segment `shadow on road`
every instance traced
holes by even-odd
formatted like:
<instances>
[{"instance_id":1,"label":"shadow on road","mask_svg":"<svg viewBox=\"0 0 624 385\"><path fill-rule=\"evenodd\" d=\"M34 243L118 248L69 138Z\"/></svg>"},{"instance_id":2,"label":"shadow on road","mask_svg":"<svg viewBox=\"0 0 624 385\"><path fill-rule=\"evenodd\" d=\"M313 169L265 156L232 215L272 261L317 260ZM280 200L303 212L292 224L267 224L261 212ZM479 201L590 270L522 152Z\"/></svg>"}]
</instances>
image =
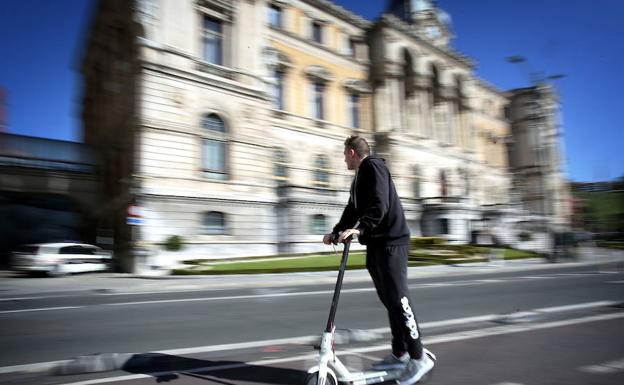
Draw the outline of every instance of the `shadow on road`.
<instances>
[{"instance_id":1,"label":"shadow on road","mask_svg":"<svg viewBox=\"0 0 624 385\"><path fill-rule=\"evenodd\" d=\"M157 382L164 382L175 381L181 375L190 376L226 385L234 385L239 381L267 384L284 385L298 385L302 383L307 373L299 370L266 366L252 365L237 361L215 361L196 359L157 353L146 353L144 354L136 354L123 365L122 370L136 374L145 374L155 377Z\"/></svg>"}]
</instances>

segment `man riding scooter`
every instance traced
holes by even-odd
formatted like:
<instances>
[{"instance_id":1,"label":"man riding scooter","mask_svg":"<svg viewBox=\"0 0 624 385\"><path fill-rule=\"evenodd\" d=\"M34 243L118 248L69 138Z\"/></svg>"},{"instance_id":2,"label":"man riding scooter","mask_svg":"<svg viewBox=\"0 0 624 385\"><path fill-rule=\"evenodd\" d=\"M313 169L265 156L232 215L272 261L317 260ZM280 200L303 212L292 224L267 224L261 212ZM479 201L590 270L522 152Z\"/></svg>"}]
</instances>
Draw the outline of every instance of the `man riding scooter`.
<instances>
[{"instance_id":1,"label":"man riding scooter","mask_svg":"<svg viewBox=\"0 0 624 385\"><path fill-rule=\"evenodd\" d=\"M323 242L329 245L335 238L339 242L357 234L360 243L367 245L366 258L366 265L373 281L378 295L388 312L392 337L392 353L372 367L377 370L403 370L396 382L400 385L407 385L416 383L432 370L434 363L428 354L424 354L419 327L411 304L407 281L407 267L410 237L403 209L389 171L383 159L370 154L370 147L364 138L357 136L351 136L344 142L344 159L349 170L355 170L355 176L351 186L349 201L342 214L340 220L331 233L324 235Z\"/></svg>"}]
</instances>

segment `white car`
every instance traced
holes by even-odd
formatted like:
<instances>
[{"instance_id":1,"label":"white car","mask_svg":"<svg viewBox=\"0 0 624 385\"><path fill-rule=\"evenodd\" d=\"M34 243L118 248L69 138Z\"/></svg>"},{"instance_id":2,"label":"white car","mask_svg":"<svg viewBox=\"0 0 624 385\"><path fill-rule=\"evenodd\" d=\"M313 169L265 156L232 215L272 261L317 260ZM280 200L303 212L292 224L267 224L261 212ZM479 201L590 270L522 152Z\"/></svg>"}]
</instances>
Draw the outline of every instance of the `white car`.
<instances>
[{"instance_id":1,"label":"white car","mask_svg":"<svg viewBox=\"0 0 624 385\"><path fill-rule=\"evenodd\" d=\"M110 254L96 246L87 244L73 243L43 243L43 244L23 245L13 252L12 267L14 270L34 273L45 273L51 276L60 276L73 273L109 270L112 264L112 258Z\"/></svg>"}]
</instances>

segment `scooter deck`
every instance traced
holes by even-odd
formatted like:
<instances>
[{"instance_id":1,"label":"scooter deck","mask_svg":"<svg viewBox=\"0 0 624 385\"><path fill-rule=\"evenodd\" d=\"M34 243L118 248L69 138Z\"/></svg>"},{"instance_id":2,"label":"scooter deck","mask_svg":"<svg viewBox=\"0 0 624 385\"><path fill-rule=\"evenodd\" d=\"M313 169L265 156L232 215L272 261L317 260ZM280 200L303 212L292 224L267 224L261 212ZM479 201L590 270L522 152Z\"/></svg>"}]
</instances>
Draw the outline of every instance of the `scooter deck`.
<instances>
[{"instance_id":1,"label":"scooter deck","mask_svg":"<svg viewBox=\"0 0 624 385\"><path fill-rule=\"evenodd\" d=\"M376 370L353 373L345 378L339 378L338 381L339 384L350 385L358 385L381 384L387 383L390 384L394 384L394 382L400 375L402 371L401 369L395 369L393 370Z\"/></svg>"}]
</instances>

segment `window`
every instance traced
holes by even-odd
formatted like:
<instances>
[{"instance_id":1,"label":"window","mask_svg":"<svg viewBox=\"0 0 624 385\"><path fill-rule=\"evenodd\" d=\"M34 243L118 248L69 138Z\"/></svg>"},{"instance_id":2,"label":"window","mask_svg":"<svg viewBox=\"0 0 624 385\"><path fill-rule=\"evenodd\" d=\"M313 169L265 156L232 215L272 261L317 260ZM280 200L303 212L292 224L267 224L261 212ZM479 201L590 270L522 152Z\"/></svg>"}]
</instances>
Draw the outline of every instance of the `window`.
<instances>
[{"instance_id":1,"label":"window","mask_svg":"<svg viewBox=\"0 0 624 385\"><path fill-rule=\"evenodd\" d=\"M322 120L324 119L324 95L325 87L324 83L315 80L312 84L312 101L311 105L312 113L312 117Z\"/></svg>"},{"instance_id":2,"label":"window","mask_svg":"<svg viewBox=\"0 0 624 385\"><path fill-rule=\"evenodd\" d=\"M59 254L63 254L84 255L95 255L95 249L89 247L75 246L68 246L59 249Z\"/></svg>"},{"instance_id":3,"label":"window","mask_svg":"<svg viewBox=\"0 0 624 385\"><path fill-rule=\"evenodd\" d=\"M223 28L222 21L208 16L204 16L203 35L203 59L207 62L219 65L223 65Z\"/></svg>"},{"instance_id":4,"label":"window","mask_svg":"<svg viewBox=\"0 0 624 385\"><path fill-rule=\"evenodd\" d=\"M438 234L445 235L445 234L449 234L449 220L446 218L442 218L438 219Z\"/></svg>"},{"instance_id":5,"label":"window","mask_svg":"<svg viewBox=\"0 0 624 385\"><path fill-rule=\"evenodd\" d=\"M420 198L421 196L421 174L420 169L418 166L414 166L413 171L413 190L414 198Z\"/></svg>"},{"instance_id":6,"label":"window","mask_svg":"<svg viewBox=\"0 0 624 385\"><path fill-rule=\"evenodd\" d=\"M225 218L225 214L221 212L210 211L203 214L202 221L202 232L205 234L215 235L220 234L226 234Z\"/></svg>"},{"instance_id":7,"label":"window","mask_svg":"<svg viewBox=\"0 0 624 385\"><path fill-rule=\"evenodd\" d=\"M312 37L314 42L321 44L323 43L322 34L323 30L321 22L315 21L313 22L312 23Z\"/></svg>"},{"instance_id":8,"label":"window","mask_svg":"<svg viewBox=\"0 0 624 385\"><path fill-rule=\"evenodd\" d=\"M77 250L76 246L66 246L68 247L63 247L59 249L59 254L77 254Z\"/></svg>"},{"instance_id":9,"label":"window","mask_svg":"<svg viewBox=\"0 0 624 385\"><path fill-rule=\"evenodd\" d=\"M356 57L356 44L355 40L351 38L347 38L347 55L348 55L352 57Z\"/></svg>"},{"instance_id":10,"label":"window","mask_svg":"<svg viewBox=\"0 0 624 385\"><path fill-rule=\"evenodd\" d=\"M329 163L326 157L322 155L317 155L315 159L314 168L314 183L313 183L315 187L329 187L329 174L328 167Z\"/></svg>"},{"instance_id":11,"label":"window","mask_svg":"<svg viewBox=\"0 0 624 385\"><path fill-rule=\"evenodd\" d=\"M283 148L276 148L274 151L274 175L278 182L285 182L288 178L288 156L286 152Z\"/></svg>"},{"instance_id":12,"label":"window","mask_svg":"<svg viewBox=\"0 0 624 385\"><path fill-rule=\"evenodd\" d=\"M274 4L270 4L269 7L269 25L274 27L281 28L282 28L282 21L283 23L282 16L282 8Z\"/></svg>"},{"instance_id":13,"label":"window","mask_svg":"<svg viewBox=\"0 0 624 385\"><path fill-rule=\"evenodd\" d=\"M431 69L431 97L433 105L441 103L441 89L440 76L437 66L432 64Z\"/></svg>"},{"instance_id":14,"label":"window","mask_svg":"<svg viewBox=\"0 0 624 385\"><path fill-rule=\"evenodd\" d=\"M203 175L208 178L213 179L225 180L227 176L226 169L226 128L224 123L220 117L214 114L209 114L204 117L201 124L203 130L202 159L202 165Z\"/></svg>"},{"instance_id":15,"label":"window","mask_svg":"<svg viewBox=\"0 0 624 385\"><path fill-rule=\"evenodd\" d=\"M359 95L355 93L351 93L349 96L349 107L350 123L352 127L356 128L360 128L360 99Z\"/></svg>"},{"instance_id":16,"label":"window","mask_svg":"<svg viewBox=\"0 0 624 385\"><path fill-rule=\"evenodd\" d=\"M462 112L465 108L465 102L466 98L463 79L460 75L455 76L456 90L457 96L456 100L457 106L458 111Z\"/></svg>"},{"instance_id":17,"label":"window","mask_svg":"<svg viewBox=\"0 0 624 385\"><path fill-rule=\"evenodd\" d=\"M284 110L284 72L277 68L274 72L273 98L275 108L280 110Z\"/></svg>"},{"instance_id":18,"label":"window","mask_svg":"<svg viewBox=\"0 0 624 385\"><path fill-rule=\"evenodd\" d=\"M312 217L312 224L311 226L313 235L314 234L324 234L327 232L326 217L326 216L321 214L317 214Z\"/></svg>"}]
</instances>

